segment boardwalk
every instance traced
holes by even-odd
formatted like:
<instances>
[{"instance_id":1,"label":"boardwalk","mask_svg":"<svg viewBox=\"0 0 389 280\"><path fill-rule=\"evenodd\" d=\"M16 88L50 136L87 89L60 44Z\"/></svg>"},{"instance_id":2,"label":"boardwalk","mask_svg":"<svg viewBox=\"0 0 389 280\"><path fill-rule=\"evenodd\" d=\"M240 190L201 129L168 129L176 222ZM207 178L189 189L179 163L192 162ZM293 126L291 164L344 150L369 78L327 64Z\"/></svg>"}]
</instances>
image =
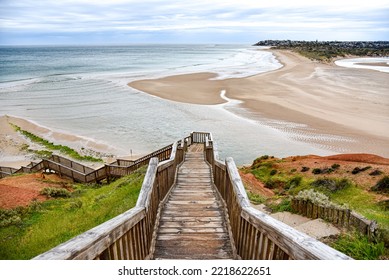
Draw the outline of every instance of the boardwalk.
<instances>
[{"instance_id":1,"label":"boardwalk","mask_svg":"<svg viewBox=\"0 0 389 280\"><path fill-rule=\"evenodd\" d=\"M185 161L178 171L177 182L162 210L157 236L154 259L218 259L233 258L232 249L226 223L223 207L212 185L211 170L209 166L205 161L204 156L203 145L193 145L185 156Z\"/></svg>"},{"instance_id":2,"label":"boardwalk","mask_svg":"<svg viewBox=\"0 0 389 280\"><path fill-rule=\"evenodd\" d=\"M188 136L135 162L121 161L104 167L106 176L124 176L147 162L148 166L136 206L104 223L91 229L56 247L33 258L37 260L62 259L133 260L150 259L286 259L328 259L332 260L351 259L345 255L277 220L251 207L237 168L232 158L226 158L224 162L219 159L217 149L210 133L202 132L193 132ZM97 170L83 176L85 180L100 178ZM61 158L61 166L69 166L65 160ZM78 166L71 163L69 167L73 169ZM4 170L5 174L10 170Z\"/></svg>"}]
</instances>

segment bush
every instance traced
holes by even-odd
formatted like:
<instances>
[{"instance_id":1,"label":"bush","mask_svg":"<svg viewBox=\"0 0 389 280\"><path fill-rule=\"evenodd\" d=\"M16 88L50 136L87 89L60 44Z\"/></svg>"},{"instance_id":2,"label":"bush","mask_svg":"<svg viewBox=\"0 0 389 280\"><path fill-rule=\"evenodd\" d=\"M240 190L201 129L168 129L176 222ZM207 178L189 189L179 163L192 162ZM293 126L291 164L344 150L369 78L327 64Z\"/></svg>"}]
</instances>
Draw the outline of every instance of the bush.
<instances>
[{"instance_id":1,"label":"bush","mask_svg":"<svg viewBox=\"0 0 389 280\"><path fill-rule=\"evenodd\" d=\"M324 194L320 192L318 192L312 189L308 189L310 190L303 190L298 193L295 197L296 199L300 199L305 201L309 201L317 205L327 207L331 207L339 209L343 209L347 208L347 207L343 205L339 205L334 203L329 200L329 197Z\"/></svg>"},{"instance_id":2,"label":"bush","mask_svg":"<svg viewBox=\"0 0 389 280\"><path fill-rule=\"evenodd\" d=\"M378 176L383 174L383 172L377 169L375 170L370 173L369 174L369 175L374 176Z\"/></svg>"},{"instance_id":3,"label":"bush","mask_svg":"<svg viewBox=\"0 0 389 280\"><path fill-rule=\"evenodd\" d=\"M71 196L71 192L63 188L57 188L47 187L49 188L45 188L39 193L45 195L50 198L63 197L69 197Z\"/></svg>"},{"instance_id":4,"label":"bush","mask_svg":"<svg viewBox=\"0 0 389 280\"><path fill-rule=\"evenodd\" d=\"M21 211L17 208L15 209L0 209L0 227L5 227L7 226L20 224L22 222L21 215L22 215Z\"/></svg>"},{"instance_id":5,"label":"bush","mask_svg":"<svg viewBox=\"0 0 389 280\"><path fill-rule=\"evenodd\" d=\"M301 172L306 172L310 170L310 168L305 166L303 166L301 170Z\"/></svg>"},{"instance_id":6,"label":"bush","mask_svg":"<svg viewBox=\"0 0 389 280\"><path fill-rule=\"evenodd\" d=\"M274 179L272 178L268 180L265 183L265 187L271 189L280 188L284 188L285 186L285 182L278 179Z\"/></svg>"},{"instance_id":7,"label":"bush","mask_svg":"<svg viewBox=\"0 0 389 280\"><path fill-rule=\"evenodd\" d=\"M301 176L295 176L293 177L287 181L286 186L287 189L292 189L299 186L301 184L302 178Z\"/></svg>"},{"instance_id":8,"label":"bush","mask_svg":"<svg viewBox=\"0 0 389 280\"><path fill-rule=\"evenodd\" d=\"M356 167L352 170L352 174L357 174L361 172L365 171L371 168L371 166L367 166L363 168L357 167Z\"/></svg>"},{"instance_id":9,"label":"bush","mask_svg":"<svg viewBox=\"0 0 389 280\"><path fill-rule=\"evenodd\" d=\"M321 169L320 168L316 168L312 170L312 173L317 175L318 174L329 174L333 172L335 170L332 168L326 168L328 167Z\"/></svg>"},{"instance_id":10,"label":"bush","mask_svg":"<svg viewBox=\"0 0 389 280\"><path fill-rule=\"evenodd\" d=\"M314 168L312 171L313 174L321 174L321 169L319 168Z\"/></svg>"},{"instance_id":11,"label":"bush","mask_svg":"<svg viewBox=\"0 0 389 280\"><path fill-rule=\"evenodd\" d=\"M277 172L277 170L273 169L272 171L271 169L270 176L271 176L275 175Z\"/></svg>"},{"instance_id":12,"label":"bush","mask_svg":"<svg viewBox=\"0 0 389 280\"><path fill-rule=\"evenodd\" d=\"M339 169L340 165L335 163L336 164L334 164L330 167L335 170L338 169Z\"/></svg>"},{"instance_id":13,"label":"bush","mask_svg":"<svg viewBox=\"0 0 389 280\"><path fill-rule=\"evenodd\" d=\"M385 193L389 193L389 176L385 176L379 180L376 184L376 185L372 187L372 190L375 191Z\"/></svg>"},{"instance_id":14,"label":"bush","mask_svg":"<svg viewBox=\"0 0 389 280\"><path fill-rule=\"evenodd\" d=\"M346 188L352 185L352 184L349 180L344 178L342 179L335 179L329 178L325 178L323 179L318 179L312 182L311 185L315 187L324 188L333 192Z\"/></svg>"}]
</instances>

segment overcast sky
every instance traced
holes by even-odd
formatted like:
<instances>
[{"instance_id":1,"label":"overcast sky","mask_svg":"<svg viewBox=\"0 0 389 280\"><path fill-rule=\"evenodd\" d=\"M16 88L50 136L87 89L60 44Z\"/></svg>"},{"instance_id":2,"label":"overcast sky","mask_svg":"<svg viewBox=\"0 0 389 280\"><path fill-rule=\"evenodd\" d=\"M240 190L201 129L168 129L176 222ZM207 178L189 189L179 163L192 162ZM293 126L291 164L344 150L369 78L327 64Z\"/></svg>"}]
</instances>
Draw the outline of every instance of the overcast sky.
<instances>
[{"instance_id":1,"label":"overcast sky","mask_svg":"<svg viewBox=\"0 0 389 280\"><path fill-rule=\"evenodd\" d=\"M0 0L0 44L116 44L149 43L244 43L251 44L264 39L331 40L389 40L389 0L324 0L301 1L297 0L189 0L55 0Z\"/></svg>"}]
</instances>

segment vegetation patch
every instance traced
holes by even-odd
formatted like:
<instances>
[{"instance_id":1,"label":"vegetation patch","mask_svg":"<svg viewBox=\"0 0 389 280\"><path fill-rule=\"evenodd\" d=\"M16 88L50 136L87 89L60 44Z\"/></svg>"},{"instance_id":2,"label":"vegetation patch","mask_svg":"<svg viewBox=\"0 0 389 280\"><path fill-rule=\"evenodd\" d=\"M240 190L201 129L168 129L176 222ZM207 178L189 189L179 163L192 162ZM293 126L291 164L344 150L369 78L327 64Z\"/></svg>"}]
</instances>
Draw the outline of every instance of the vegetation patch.
<instances>
[{"instance_id":1,"label":"vegetation patch","mask_svg":"<svg viewBox=\"0 0 389 280\"><path fill-rule=\"evenodd\" d=\"M335 171L333 170L335 169L326 167L322 169L318 168L314 168L312 171L312 173L316 175L319 174L329 174Z\"/></svg>"},{"instance_id":2,"label":"vegetation patch","mask_svg":"<svg viewBox=\"0 0 389 280\"><path fill-rule=\"evenodd\" d=\"M330 167L334 170L336 170L340 168L340 165L336 163L334 164Z\"/></svg>"},{"instance_id":3,"label":"vegetation patch","mask_svg":"<svg viewBox=\"0 0 389 280\"><path fill-rule=\"evenodd\" d=\"M374 176L378 176L383 174L383 172L378 169L375 170L370 173L369 174L369 175Z\"/></svg>"},{"instance_id":4,"label":"vegetation patch","mask_svg":"<svg viewBox=\"0 0 389 280\"><path fill-rule=\"evenodd\" d=\"M305 201L309 201L313 203L314 204L325 207L331 207L339 209L343 209L348 208L344 205L341 205L331 202L329 197L324 194L320 192L318 192L312 189L308 189L310 190L304 190L299 192L295 197L296 199L300 199Z\"/></svg>"},{"instance_id":5,"label":"vegetation patch","mask_svg":"<svg viewBox=\"0 0 389 280\"><path fill-rule=\"evenodd\" d=\"M0 229L0 259L5 259L9 260L18 259L30 259L110 219L130 209L135 206L142 184L147 167L142 167L141 169L128 176L119 179L109 184L105 184L98 188L93 185L75 184L71 187L74 189L70 197L66 197L62 199L53 199L40 203L34 203L28 207L22 207L12 210L1 210L0 215L2 221L7 219L11 222L6 222Z\"/></svg>"},{"instance_id":6,"label":"vegetation patch","mask_svg":"<svg viewBox=\"0 0 389 280\"><path fill-rule=\"evenodd\" d=\"M318 188L323 188L333 192L346 188L352 185L351 181L345 178L340 179L338 178L323 178L315 180L311 184L312 186Z\"/></svg>"},{"instance_id":7,"label":"vegetation patch","mask_svg":"<svg viewBox=\"0 0 389 280\"><path fill-rule=\"evenodd\" d=\"M383 242L379 242L374 240L369 240L369 237L356 233L351 234L345 234L340 236L336 241L331 244L332 247L357 260L375 260L379 259L388 254L387 250Z\"/></svg>"},{"instance_id":8,"label":"vegetation patch","mask_svg":"<svg viewBox=\"0 0 389 280\"><path fill-rule=\"evenodd\" d=\"M355 175L356 174L361 173L359 172L363 172L371 168L371 166L367 166L362 168L358 167L355 167L352 171L351 173Z\"/></svg>"},{"instance_id":9,"label":"vegetation patch","mask_svg":"<svg viewBox=\"0 0 389 280\"><path fill-rule=\"evenodd\" d=\"M376 185L372 187L372 190L377 192L384 193L389 193L389 176L385 176L379 180L376 184Z\"/></svg>"},{"instance_id":10,"label":"vegetation patch","mask_svg":"<svg viewBox=\"0 0 389 280\"><path fill-rule=\"evenodd\" d=\"M289 199L285 198L287 199L282 199L281 201L273 203L271 202L266 203L266 206L270 208L272 212L272 213L279 212L285 212L283 211L291 212L292 210L291 203L290 199Z\"/></svg>"},{"instance_id":11,"label":"vegetation patch","mask_svg":"<svg viewBox=\"0 0 389 280\"><path fill-rule=\"evenodd\" d=\"M82 160L94 162L102 162L102 158L97 158L90 156L85 156L81 155L75 150L69 147L62 145L55 144L49 141L29 132L25 130L23 130L18 126L14 124L10 123L16 131L20 133L29 139L33 142L43 146L48 149L52 151L58 151L74 159L78 160ZM48 151L32 151L35 153L42 156L48 156Z\"/></svg>"},{"instance_id":12,"label":"vegetation patch","mask_svg":"<svg viewBox=\"0 0 389 280\"><path fill-rule=\"evenodd\" d=\"M254 193L248 191L247 193L249 200L253 203L257 205L260 204L264 203L266 200L265 198L258 194L254 194Z\"/></svg>"},{"instance_id":13,"label":"vegetation patch","mask_svg":"<svg viewBox=\"0 0 389 280\"><path fill-rule=\"evenodd\" d=\"M49 198L56 198L60 197L64 198L69 197L71 196L71 192L66 189L62 188L58 188L49 187L42 189L40 192L40 194L45 195Z\"/></svg>"}]
</instances>

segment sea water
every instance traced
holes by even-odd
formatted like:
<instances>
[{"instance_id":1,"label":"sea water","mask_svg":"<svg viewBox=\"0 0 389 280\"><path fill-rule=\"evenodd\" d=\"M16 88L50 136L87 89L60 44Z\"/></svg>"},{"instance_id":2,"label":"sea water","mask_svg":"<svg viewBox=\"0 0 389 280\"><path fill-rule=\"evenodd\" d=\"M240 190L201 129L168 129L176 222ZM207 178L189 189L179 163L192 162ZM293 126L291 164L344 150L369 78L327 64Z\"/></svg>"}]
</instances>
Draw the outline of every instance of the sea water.
<instances>
[{"instance_id":1,"label":"sea water","mask_svg":"<svg viewBox=\"0 0 389 280\"><path fill-rule=\"evenodd\" d=\"M86 142L92 140L111 146L110 152L118 156L139 155L151 152L187 135L192 131L211 131L217 143L221 157L232 156L238 164L246 164L262 154L276 155L280 157L299 154L329 154L330 150L301 142L267 125L237 106L238 101L232 100L222 105L195 105L164 100L126 86L129 82L140 79L161 77L178 74L202 72L213 72L218 74L217 79L237 77L245 77L276 69L282 66L271 53L254 47L239 45L130 45L128 46L98 46L0 47L0 115L6 114L25 118L56 131L82 136Z\"/></svg>"}]
</instances>

